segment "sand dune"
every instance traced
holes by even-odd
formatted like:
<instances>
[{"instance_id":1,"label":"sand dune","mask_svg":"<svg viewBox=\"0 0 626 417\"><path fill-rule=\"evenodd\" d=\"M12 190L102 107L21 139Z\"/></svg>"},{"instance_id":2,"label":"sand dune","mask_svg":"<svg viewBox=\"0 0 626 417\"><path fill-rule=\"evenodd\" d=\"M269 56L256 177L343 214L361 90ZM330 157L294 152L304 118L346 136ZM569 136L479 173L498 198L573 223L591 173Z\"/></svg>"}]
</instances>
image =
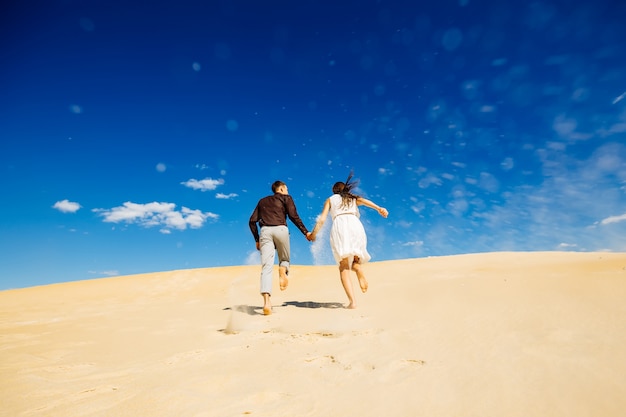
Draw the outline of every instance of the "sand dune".
<instances>
[{"instance_id":1,"label":"sand dune","mask_svg":"<svg viewBox=\"0 0 626 417\"><path fill-rule=\"evenodd\" d=\"M249 266L187 270L78 282L0 292L0 416L475 416L623 416L626 409L626 253L544 253L495 253L370 263L365 266L370 285L367 294L357 293L358 310L340 308L346 301L335 266L293 266L287 291L281 292L275 279L274 313L263 317L258 289L259 266Z\"/></svg>"}]
</instances>

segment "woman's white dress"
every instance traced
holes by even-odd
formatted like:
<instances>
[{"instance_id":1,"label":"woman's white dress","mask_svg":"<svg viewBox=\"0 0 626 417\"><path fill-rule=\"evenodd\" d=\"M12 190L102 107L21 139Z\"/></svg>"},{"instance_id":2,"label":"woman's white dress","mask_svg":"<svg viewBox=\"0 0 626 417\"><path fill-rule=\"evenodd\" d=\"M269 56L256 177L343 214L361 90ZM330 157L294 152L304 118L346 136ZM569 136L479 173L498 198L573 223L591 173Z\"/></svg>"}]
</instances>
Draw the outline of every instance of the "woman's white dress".
<instances>
[{"instance_id":1,"label":"woman's white dress","mask_svg":"<svg viewBox=\"0 0 626 417\"><path fill-rule=\"evenodd\" d=\"M351 200L349 205L342 207L342 197L338 194L334 194L330 199L330 213L332 220L332 227L330 233L330 243L335 261L339 263L341 259L348 258L351 266L354 256L359 256L361 264L367 262L372 258L367 251L367 237L363 226L359 218L360 214L355 199Z\"/></svg>"}]
</instances>

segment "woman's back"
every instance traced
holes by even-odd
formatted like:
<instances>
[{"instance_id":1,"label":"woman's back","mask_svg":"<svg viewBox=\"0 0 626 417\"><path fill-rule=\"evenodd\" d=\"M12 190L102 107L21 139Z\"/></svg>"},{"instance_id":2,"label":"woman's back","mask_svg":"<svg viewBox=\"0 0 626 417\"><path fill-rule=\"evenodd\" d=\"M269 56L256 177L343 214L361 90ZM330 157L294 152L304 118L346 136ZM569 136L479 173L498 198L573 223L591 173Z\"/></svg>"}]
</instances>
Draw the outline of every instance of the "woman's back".
<instances>
[{"instance_id":1,"label":"woman's back","mask_svg":"<svg viewBox=\"0 0 626 417\"><path fill-rule=\"evenodd\" d=\"M359 211L358 207L356 203L356 199L351 199L348 204L343 204L342 198L340 194L335 194L330 197L330 213L333 220L339 215L344 214L353 214L359 217Z\"/></svg>"}]
</instances>

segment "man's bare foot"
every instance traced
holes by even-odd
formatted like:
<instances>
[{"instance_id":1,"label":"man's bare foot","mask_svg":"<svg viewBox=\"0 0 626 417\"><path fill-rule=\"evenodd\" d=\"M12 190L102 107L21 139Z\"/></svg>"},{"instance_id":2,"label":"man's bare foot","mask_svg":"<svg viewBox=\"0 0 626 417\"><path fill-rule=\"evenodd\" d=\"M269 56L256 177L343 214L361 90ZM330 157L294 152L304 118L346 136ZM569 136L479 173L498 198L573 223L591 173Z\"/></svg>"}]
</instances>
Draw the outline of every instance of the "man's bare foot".
<instances>
[{"instance_id":1,"label":"man's bare foot","mask_svg":"<svg viewBox=\"0 0 626 417\"><path fill-rule=\"evenodd\" d=\"M288 280L286 272L286 270L284 267L280 267L279 270L279 283L280 289L281 291L286 289L288 285Z\"/></svg>"},{"instance_id":2,"label":"man's bare foot","mask_svg":"<svg viewBox=\"0 0 626 417\"><path fill-rule=\"evenodd\" d=\"M271 315L272 311L271 306L264 306L263 309L263 314L267 316L270 315Z\"/></svg>"},{"instance_id":3,"label":"man's bare foot","mask_svg":"<svg viewBox=\"0 0 626 417\"><path fill-rule=\"evenodd\" d=\"M344 308L348 309L356 309L356 305L353 303L351 303Z\"/></svg>"}]
</instances>

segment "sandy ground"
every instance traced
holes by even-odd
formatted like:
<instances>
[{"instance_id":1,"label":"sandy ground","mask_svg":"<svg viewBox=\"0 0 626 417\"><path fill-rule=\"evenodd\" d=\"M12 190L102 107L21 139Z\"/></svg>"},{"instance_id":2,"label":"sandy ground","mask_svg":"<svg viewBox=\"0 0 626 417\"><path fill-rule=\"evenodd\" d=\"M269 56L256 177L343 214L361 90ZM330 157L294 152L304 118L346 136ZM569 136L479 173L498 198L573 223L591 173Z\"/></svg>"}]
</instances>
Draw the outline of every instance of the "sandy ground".
<instances>
[{"instance_id":1,"label":"sandy ground","mask_svg":"<svg viewBox=\"0 0 626 417\"><path fill-rule=\"evenodd\" d=\"M281 292L275 278L272 315L263 317L258 289L260 266L195 269L77 282L0 292L0 416L399 416L564 416L624 416L626 412L626 253L494 253L370 263L365 265L370 290L362 295L355 280L358 307L355 311L342 308L346 301L335 266L292 266L289 287Z\"/></svg>"}]
</instances>

